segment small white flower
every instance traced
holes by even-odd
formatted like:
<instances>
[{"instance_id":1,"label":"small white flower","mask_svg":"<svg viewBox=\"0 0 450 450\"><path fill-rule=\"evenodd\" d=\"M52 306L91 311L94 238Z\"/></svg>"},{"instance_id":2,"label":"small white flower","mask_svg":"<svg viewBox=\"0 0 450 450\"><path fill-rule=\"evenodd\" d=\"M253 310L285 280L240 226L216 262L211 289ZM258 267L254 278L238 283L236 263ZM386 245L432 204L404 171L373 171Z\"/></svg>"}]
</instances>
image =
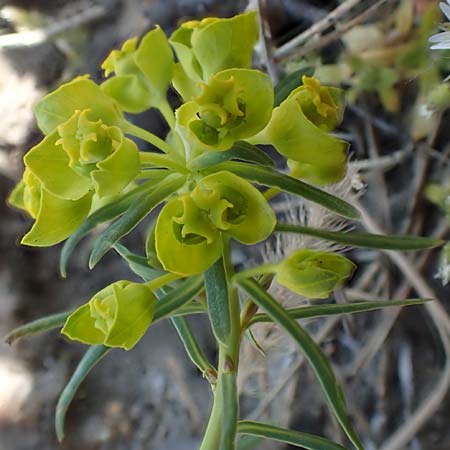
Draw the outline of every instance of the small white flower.
<instances>
[{"instance_id":1,"label":"small white flower","mask_svg":"<svg viewBox=\"0 0 450 450\"><path fill-rule=\"evenodd\" d=\"M450 49L450 31L446 31L449 24L447 21L446 23L442 25L443 32L433 35L429 38L429 42L432 43L430 49L434 50L435 49ZM447 0L447 3L441 2L439 5L441 10L448 20L450 21L450 0Z\"/></svg>"},{"instance_id":2,"label":"small white flower","mask_svg":"<svg viewBox=\"0 0 450 450\"><path fill-rule=\"evenodd\" d=\"M440 279L443 285L447 285L450 281L450 242L445 245L441 251L439 266L437 273L435 274L435 278Z\"/></svg>"}]
</instances>

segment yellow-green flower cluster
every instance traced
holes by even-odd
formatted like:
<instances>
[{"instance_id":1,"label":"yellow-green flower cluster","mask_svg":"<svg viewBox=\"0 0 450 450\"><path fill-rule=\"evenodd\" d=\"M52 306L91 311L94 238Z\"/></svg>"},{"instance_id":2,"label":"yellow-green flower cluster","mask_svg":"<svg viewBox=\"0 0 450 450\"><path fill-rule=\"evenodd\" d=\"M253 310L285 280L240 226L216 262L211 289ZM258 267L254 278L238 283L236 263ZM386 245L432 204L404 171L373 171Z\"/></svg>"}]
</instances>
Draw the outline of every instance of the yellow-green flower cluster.
<instances>
[{"instance_id":1,"label":"yellow-green flower cluster","mask_svg":"<svg viewBox=\"0 0 450 450\"><path fill-rule=\"evenodd\" d=\"M296 89L278 106L274 108L274 89L268 74L251 68L253 49L258 39L257 17L253 11L228 19L211 18L184 23L168 38L157 26L140 39L128 39L119 50L113 50L102 65L107 80L98 85L87 77L79 77L63 85L40 101L35 108L37 122L44 135L44 139L24 156L24 177L10 195L9 203L28 212L35 222L21 243L34 246L49 246L61 242L76 232L87 218L105 205L111 208L129 194L140 191L142 182L155 183L125 211L110 215L105 221L123 214L118 225L129 227L118 238L127 233L162 202L152 237L159 268L178 277L206 272L223 254L224 241L230 238L247 245L259 243L271 236L276 223L276 217L265 196L247 179L222 168L194 166L191 161L205 154L222 155L239 141L256 144L272 144L286 159L292 175L321 185L339 181L345 173L348 144L330 134L342 120L344 102L340 89L324 87L314 78L304 77L302 85ZM153 320L155 295L147 285L119 280L102 290L72 314L62 331L67 337L91 344L101 344L128 349L135 345ZM353 266L343 257L312 253L306 250L286 260L277 272L278 282L303 295L321 298L349 277ZM170 131L164 140L134 125L125 117L125 113L140 113L150 108L157 108L169 124ZM178 92L183 102L174 112L168 104L167 94L170 84ZM141 151L129 135L146 140L165 154ZM175 176L177 183L168 183Z\"/></svg>"}]
</instances>

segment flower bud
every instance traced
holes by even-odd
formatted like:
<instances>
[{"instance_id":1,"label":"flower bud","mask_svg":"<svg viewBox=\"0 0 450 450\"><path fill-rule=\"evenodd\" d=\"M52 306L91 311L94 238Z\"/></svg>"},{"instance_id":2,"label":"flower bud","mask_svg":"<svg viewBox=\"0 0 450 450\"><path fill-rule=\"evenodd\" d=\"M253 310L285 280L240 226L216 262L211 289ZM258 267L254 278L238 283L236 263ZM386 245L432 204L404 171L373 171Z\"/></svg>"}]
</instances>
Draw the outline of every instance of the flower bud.
<instances>
[{"instance_id":1,"label":"flower bud","mask_svg":"<svg viewBox=\"0 0 450 450\"><path fill-rule=\"evenodd\" d=\"M80 307L69 316L61 332L70 339L93 345L101 344L111 347L118 347L130 350L141 339L153 320L156 299L152 291L147 285L122 280L114 283L101 290L86 304Z\"/></svg>"},{"instance_id":2,"label":"flower bud","mask_svg":"<svg viewBox=\"0 0 450 450\"><path fill-rule=\"evenodd\" d=\"M18 183L9 196L8 201L10 205L25 211L34 219L38 216L41 200L41 184L29 169L25 168L22 180Z\"/></svg>"},{"instance_id":3,"label":"flower bud","mask_svg":"<svg viewBox=\"0 0 450 450\"><path fill-rule=\"evenodd\" d=\"M303 249L296 252L277 265L276 274L277 282L281 285L298 294L308 298L316 298L318 299L327 298L332 291L342 286L345 281L351 277L357 266L348 259L340 255L316 250Z\"/></svg>"},{"instance_id":4,"label":"flower bud","mask_svg":"<svg viewBox=\"0 0 450 450\"><path fill-rule=\"evenodd\" d=\"M166 94L173 72L174 64L173 55L164 32L157 26L145 35L138 46L137 38L130 39L125 42L120 50L113 50L102 64L106 77L115 72L115 75L102 84L102 88L105 92L116 100L124 111L135 113L143 112L151 107L158 107L161 103L166 102Z\"/></svg>"}]
</instances>

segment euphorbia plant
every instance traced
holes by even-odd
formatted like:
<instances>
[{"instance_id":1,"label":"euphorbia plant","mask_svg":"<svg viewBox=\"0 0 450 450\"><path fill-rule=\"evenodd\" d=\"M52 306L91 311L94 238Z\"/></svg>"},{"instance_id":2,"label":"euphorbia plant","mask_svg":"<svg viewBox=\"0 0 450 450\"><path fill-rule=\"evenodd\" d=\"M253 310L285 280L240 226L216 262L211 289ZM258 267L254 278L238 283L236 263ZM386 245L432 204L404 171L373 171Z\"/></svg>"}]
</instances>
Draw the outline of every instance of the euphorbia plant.
<instances>
[{"instance_id":1,"label":"euphorbia plant","mask_svg":"<svg viewBox=\"0 0 450 450\"><path fill-rule=\"evenodd\" d=\"M349 219L358 220L361 216L354 206L313 185L335 184L345 176L348 144L330 134L341 122L344 110L343 92L336 88L322 86L316 78L298 75L295 85L274 87L267 74L251 68L252 50L259 36L255 13L251 12L228 19L211 18L185 23L168 38L158 26L140 40L130 39L108 56L102 66L108 79L99 86L87 77L79 77L53 91L36 105L35 114L45 139L26 154L24 178L11 193L9 203L27 212L36 221L21 242L33 246L50 246L66 240L62 250L60 270L65 277L68 260L78 242L100 223L111 222L96 238L88 264L92 269L109 249L115 249L144 282L116 281L95 294L91 300L73 311L44 318L13 331L9 339L60 326L64 336L91 346L60 397L56 413L56 432L62 440L64 415L77 387L92 367L113 348L131 349L157 320L171 320L191 359L210 384L214 400L210 418L201 446L201 450L234 450L238 434L251 434L311 449L338 449L343 447L324 438L280 428L274 425L240 420L236 377L239 366L239 349L247 329L259 322L274 321L299 345L320 383L331 410L356 449L363 447L352 425L341 390L326 356L296 320L305 317L365 311L386 306L418 304L425 299L316 305L286 310L267 290L273 280L309 300L326 299L352 276L356 264L339 254L300 247L282 262L235 270L231 256L234 241L247 245L257 244L277 233L301 233L348 245L405 250L427 248L440 244L434 239L335 232L279 222L268 201L280 193L302 197ZM186 315L207 313L218 348L218 362L208 362L185 320ZM164 139L132 124L123 113L138 113L150 108L158 108L171 129ZM119 241L154 210L154 218L149 229L144 255L133 254ZM181 105L173 111L166 98L170 83L180 96ZM157 147L153 152L141 152L131 137L136 136ZM280 153L277 164L258 144L271 144ZM287 163L289 174L276 167Z\"/></svg>"}]
</instances>

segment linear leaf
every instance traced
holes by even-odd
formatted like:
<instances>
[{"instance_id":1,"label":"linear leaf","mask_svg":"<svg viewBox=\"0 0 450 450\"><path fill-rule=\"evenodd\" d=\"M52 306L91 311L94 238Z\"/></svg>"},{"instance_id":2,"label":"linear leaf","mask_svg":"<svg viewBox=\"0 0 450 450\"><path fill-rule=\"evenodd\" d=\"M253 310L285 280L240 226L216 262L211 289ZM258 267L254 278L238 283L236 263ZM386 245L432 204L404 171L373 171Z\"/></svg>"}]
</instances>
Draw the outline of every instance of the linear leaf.
<instances>
[{"instance_id":1,"label":"linear leaf","mask_svg":"<svg viewBox=\"0 0 450 450\"><path fill-rule=\"evenodd\" d=\"M256 436L249 435L245 435L241 434L243 435L238 436L237 446L237 450L253 450L258 449L260 445L264 438L263 438Z\"/></svg>"},{"instance_id":2,"label":"linear leaf","mask_svg":"<svg viewBox=\"0 0 450 450\"><path fill-rule=\"evenodd\" d=\"M200 314L204 314L208 312L207 309L205 305L198 302L191 302L193 303L186 304L175 311L172 315L172 317L182 317L187 315Z\"/></svg>"},{"instance_id":3,"label":"linear leaf","mask_svg":"<svg viewBox=\"0 0 450 450\"><path fill-rule=\"evenodd\" d=\"M273 321L277 323L293 338L300 348L311 366L322 387L329 404L331 410L334 414L349 438L358 450L363 450L362 445L350 421L347 411L344 396L328 360L319 347L309 335L289 314L270 294L263 290L257 282L252 279L246 279L238 282L239 286L248 294L251 296L256 304L266 311L267 315L271 317Z\"/></svg>"},{"instance_id":4,"label":"linear leaf","mask_svg":"<svg viewBox=\"0 0 450 450\"><path fill-rule=\"evenodd\" d=\"M223 372L220 376L220 383L222 398L222 406L223 410L222 419L222 429L220 450L234 450L236 447L236 440L237 426L239 411L239 406L237 388L236 375L236 371L230 371L228 372Z\"/></svg>"},{"instance_id":5,"label":"linear leaf","mask_svg":"<svg viewBox=\"0 0 450 450\"><path fill-rule=\"evenodd\" d=\"M239 434L256 436L300 447L309 450L346 450L344 446L319 436L312 435L307 433L299 432L282 428L268 424L251 421L240 421L238 424L238 432Z\"/></svg>"},{"instance_id":6,"label":"linear leaf","mask_svg":"<svg viewBox=\"0 0 450 450\"><path fill-rule=\"evenodd\" d=\"M132 252L123 245L117 242L113 247L120 256L127 262L130 269L136 274L146 281L149 281L165 273L163 270L151 267L146 257L136 254Z\"/></svg>"},{"instance_id":7,"label":"linear leaf","mask_svg":"<svg viewBox=\"0 0 450 450\"><path fill-rule=\"evenodd\" d=\"M185 180L184 176L176 174L172 174L157 186L155 190L144 196L137 198L120 218L109 226L97 239L91 254L88 266L92 269L117 241L127 234L139 224L151 210L168 197L172 193L184 184Z\"/></svg>"},{"instance_id":8,"label":"linear leaf","mask_svg":"<svg viewBox=\"0 0 450 450\"><path fill-rule=\"evenodd\" d=\"M378 249L399 250L418 250L436 247L442 245L444 241L428 237L413 236L405 235L384 235L367 233L353 232L340 232L330 231L293 224L282 223L278 223L275 228L274 232L289 232L307 235L317 237L326 240L340 243L356 247L361 247Z\"/></svg>"},{"instance_id":9,"label":"linear leaf","mask_svg":"<svg viewBox=\"0 0 450 450\"><path fill-rule=\"evenodd\" d=\"M135 189L129 192L116 201L115 201L100 208L90 215L83 223L66 241L62 249L60 257L60 272L63 277L66 277L67 273L67 267L68 261L75 248L81 239L85 236L99 224L105 222L109 221L119 216L125 212L135 200L137 196L143 195L152 190L155 189L154 181L144 183Z\"/></svg>"},{"instance_id":10,"label":"linear leaf","mask_svg":"<svg viewBox=\"0 0 450 450\"><path fill-rule=\"evenodd\" d=\"M64 324L67 318L73 311L73 310L58 313L32 321L16 328L9 333L5 338L5 343L11 344L17 340L23 337L36 334L42 332L51 330L57 328L61 328Z\"/></svg>"},{"instance_id":11,"label":"linear leaf","mask_svg":"<svg viewBox=\"0 0 450 450\"><path fill-rule=\"evenodd\" d=\"M186 320L182 317L171 317L171 320L179 336L190 359L203 374L216 374L217 372L215 368L210 363L201 349Z\"/></svg>"},{"instance_id":12,"label":"linear leaf","mask_svg":"<svg viewBox=\"0 0 450 450\"><path fill-rule=\"evenodd\" d=\"M228 285L224 266L224 262L221 257L204 274L206 292L208 307L208 312L212 329L215 337L220 342L227 345L228 339L231 332L231 323L229 307L228 292Z\"/></svg>"},{"instance_id":13,"label":"linear leaf","mask_svg":"<svg viewBox=\"0 0 450 450\"><path fill-rule=\"evenodd\" d=\"M228 162L214 166L214 171L219 170L227 170L256 183L267 186L278 188L288 193L299 196L316 203L344 217L352 219L360 219L360 213L356 207L341 199L320 189L289 176L269 167L264 167L238 162Z\"/></svg>"},{"instance_id":14,"label":"linear leaf","mask_svg":"<svg viewBox=\"0 0 450 450\"><path fill-rule=\"evenodd\" d=\"M190 169L197 170L212 166L231 160L239 160L259 164L265 166L274 167L275 163L271 157L265 152L259 148L245 141L238 141L234 143L232 148L226 151L216 152L204 152L190 163Z\"/></svg>"},{"instance_id":15,"label":"linear leaf","mask_svg":"<svg viewBox=\"0 0 450 450\"><path fill-rule=\"evenodd\" d=\"M376 310L388 307L399 307L419 305L432 300L430 299L406 299L404 300L378 301L364 301L347 304L337 304L315 305L296 308L286 309L291 318L296 319L314 318L333 315L358 313ZM272 318L265 314L260 313L255 315L249 322L248 327L256 323L272 322Z\"/></svg>"},{"instance_id":16,"label":"linear leaf","mask_svg":"<svg viewBox=\"0 0 450 450\"><path fill-rule=\"evenodd\" d=\"M153 321L161 320L170 316L176 314L177 310L186 304L195 296L199 293L203 286L203 280L202 276L198 275L189 278L182 282L175 288L166 295L162 297L157 303L155 309L154 317Z\"/></svg>"},{"instance_id":17,"label":"linear leaf","mask_svg":"<svg viewBox=\"0 0 450 450\"><path fill-rule=\"evenodd\" d=\"M302 85L302 75L310 76L314 73L314 69L307 67L308 68L303 68L296 71L281 79L277 84L274 89L275 96L274 101L274 106L280 106L281 102L285 100L293 90Z\"/></svg>"},{"instance_id":18,"label":"linear leaf","mask_svg":"<svg viewBox=\"0 0 450 450\"><path fill-rule=\"evenodd\" d=\"M64 426L66 413L81 383L93 368L111 349L111 348L101 345L96 345L89 348L79 363L76 369L60 396L56 407L55 420L55 426L56 432L59 442L63 441L64 435Z\"/></svg>"}]
</instances>

